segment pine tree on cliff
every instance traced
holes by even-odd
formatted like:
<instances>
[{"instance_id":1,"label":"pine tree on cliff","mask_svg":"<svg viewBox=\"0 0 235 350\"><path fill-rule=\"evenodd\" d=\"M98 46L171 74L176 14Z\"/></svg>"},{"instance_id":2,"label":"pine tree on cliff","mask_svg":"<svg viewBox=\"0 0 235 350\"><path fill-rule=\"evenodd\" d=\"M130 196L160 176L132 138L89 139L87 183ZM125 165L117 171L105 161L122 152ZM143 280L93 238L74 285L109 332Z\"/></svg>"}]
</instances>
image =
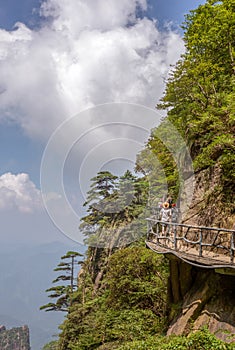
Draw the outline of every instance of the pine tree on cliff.
<instances>
[{"instance_id":1,"label":"pine tree on cliff","mask_svg":"<svg viewBox=\"0 0 235 350\"><path fill-rule=\"evenodd\" d=\"M64 260L58 264L54 271L63 273L56 278L52 283L65 282L61 285L57 285L50 288L45 291L51 293L47 296L50 298L57 299L55 303L51 302L47 304L40 307L40 310L51 311L63 311L67 312L68 308L71 304L72 296L74 291L77 287L75 273L75 265L81 264L84 262L75 260L78 257L82 257L82 254L72 251L70 251L60 258Z\"/></svg>"},{"instance_id":2,"label":"pine tree on cliff","mask_svg":"<svg viewBox=\"0 0 235 350\"><path fill-rule=\"evenodd\" d=\"M141 214L146 204L148 189L148 184L145 178L138 178L132 174L128 169L123 176L118 177L107 171L99 172L96 177L92 178L90 189L87 195L87 199L83 206L88 206L87 212L88 214L81 219L80 229L87 238L85 242L92 246L105 246L110 248L119 245L119 237L121 236L124 246L125 244L124 233L126 226ZM125 232L125 234L130 235L130 232Z\"/></svg>"}]
</instances>

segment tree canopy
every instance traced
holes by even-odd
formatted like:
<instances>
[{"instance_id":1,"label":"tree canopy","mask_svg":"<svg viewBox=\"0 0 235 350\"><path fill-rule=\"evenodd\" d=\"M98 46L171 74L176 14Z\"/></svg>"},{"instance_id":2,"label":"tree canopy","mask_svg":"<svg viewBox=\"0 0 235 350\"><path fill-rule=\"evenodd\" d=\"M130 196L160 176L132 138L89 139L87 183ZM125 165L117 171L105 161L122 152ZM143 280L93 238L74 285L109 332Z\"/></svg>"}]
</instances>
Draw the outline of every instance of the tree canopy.
<instances>
[{"instance_id":1,"label":"tree canopy","mask_svg":"<svg viewBox=\"0 0 235 350\"><path fill-rule=\"evenodd\" d=\"M165 94L157 108L167 109L169 120L176 126L187 142L194 160L195 168L197 170L213 165L219 160L222 167L226 168L229 156L231 164L234 160L235 107L234 103L235 83L235 4L233 0L216 1L208 0L205 5L201 5L187 15L183 27L185 31L184 36L186 51L172 72L166 87Z\"/></svg>"}]
</instances>

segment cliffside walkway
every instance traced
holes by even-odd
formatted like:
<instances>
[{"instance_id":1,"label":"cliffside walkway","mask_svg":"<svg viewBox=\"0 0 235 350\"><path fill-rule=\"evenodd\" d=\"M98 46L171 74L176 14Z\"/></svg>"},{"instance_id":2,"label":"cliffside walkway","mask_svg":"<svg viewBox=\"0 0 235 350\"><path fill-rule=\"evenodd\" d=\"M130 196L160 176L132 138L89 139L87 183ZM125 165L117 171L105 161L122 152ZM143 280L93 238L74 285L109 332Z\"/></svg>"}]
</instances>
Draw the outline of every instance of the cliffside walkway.
<instances>
[{"instance_id":1,"label":"cliffside walkway","mask_svg":"<svg viewBox=\"0 0 235 350\"><path fill-rule=\"evenodd\" d=\"M235 230L230 230L221 228L197 226L175 223L167 223L151 218L146 219L148 223L147 238L146 243L147 247L158 253L168 254L172 254L184 261L188 263L199 267L216 269L220 272L228 270L233 274L235 274L235 246Z\"/></svg>"}]
</instances>

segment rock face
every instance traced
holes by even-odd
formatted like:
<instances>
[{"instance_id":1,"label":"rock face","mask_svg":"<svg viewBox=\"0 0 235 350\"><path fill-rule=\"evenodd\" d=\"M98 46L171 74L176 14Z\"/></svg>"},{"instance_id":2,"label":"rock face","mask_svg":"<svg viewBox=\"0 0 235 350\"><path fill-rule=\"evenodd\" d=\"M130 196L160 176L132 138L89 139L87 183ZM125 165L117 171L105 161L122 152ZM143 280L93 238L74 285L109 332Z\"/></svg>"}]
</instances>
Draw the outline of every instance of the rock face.
<instances>
[{"instance_id":1,"label":"rock face","mask_svg":"<svg viewBox=\"0 0 235 350\"><path fill-rule=\"evenodd\" d=\"M222 227L230 229L234 226L235 220L234 203L226 195L226 187L223 183L223 175L219 164L201 171L188 178L185 182L185 191L184 196L192 198L191 202L187 208L183 208L182 219L183 223L194 225L209 226ZM234 199L233 192L230 196Z\"/></svg>"},{"instance_id":2,"label":"rock face","mask_svg":"<svg viewBox=\"0 0 235 350\"><path fill-rule=\"evenodd\" d=\"M235 341L235 275L228 275L217 273L216 271L192 266L182 261L176 257L171 257L170 262L171 274L168 294L172 307L170 316L172 320L167 334L178 334L176 335L187 334L193 330L197 330L206 325L212 333L215 333L218 338L228 342Z\"/></svg>"},{"instance_id":3,"label":"rock face","mask_svg":"<svg viewBox=\"0 0 235 350\"><path fill-rule=\"evenodd\" d=\"M0 326L0 350L30 350L29 330L28 326L19 327L8 330L3 326Z\"/></svg>"},{"instance_id":4,"label":"rock face","mask_svg":"<svg viewBox=\"0 0 235 350\"><path fill-rule=\"evenodd\" d=\"M170 315L171 323L167 334L187 334L191 331L196 330L206 325L212 333L223 340L228 342L235 341L235 269L228 271L209 269L196 267L188 264L170 254L170 277L168 294L171 306ZM233 205L230 200L225 194L226 190L222 181L223 175L219 166L215 166L201 171L186 180L185 194L192 198L190 205L184 212L182 216L182 222L187 224L192 225L232 228L235 222L235 216Z\"/></svg>"}]
</instances>

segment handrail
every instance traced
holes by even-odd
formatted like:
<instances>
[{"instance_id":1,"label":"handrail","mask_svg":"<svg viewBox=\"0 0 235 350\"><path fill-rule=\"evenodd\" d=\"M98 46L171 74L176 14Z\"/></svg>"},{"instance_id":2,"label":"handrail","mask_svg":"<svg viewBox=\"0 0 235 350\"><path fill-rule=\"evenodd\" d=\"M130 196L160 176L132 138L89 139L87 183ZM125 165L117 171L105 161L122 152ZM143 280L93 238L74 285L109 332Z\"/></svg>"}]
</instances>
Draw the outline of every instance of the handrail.
<instances>
[{"instance_id":1,"label":"handrail","mask_svg":"<svg viewBox=\"0 0 235 350\"><path fill-rule=\"evenodd\" d=\"M155 219L150 218L146 218L147 221L153 221L158 222L162 224L167 224L180 226L192 228L197 228L201 229L214 230L219 231L230 232L235 233L235 230L228 229L222 228L213 227L201 226L197 226L185 224L176 223L172 222L165 222Z\"/></svg>"},{"instance_id":2,"label":"handrail","mask_svg":"<svg viewBox=\"0 0 235 350\"><path fill-rule=\"evenodd\" d=\"M220 250L219 259L224 260L227 267L229 264L234 265L235 246L235 230L229 230L231 229L213 227L199 226L169 222L165 222L152 218L147 218L148 226L147 237L148 241L155 243L161 247L168 249L186 254L186 253L183 249L189 245L193 248L198 248L198 253L194 255L203 258L203 248L207 247L207 254L213 253L214 249ZM224 237L223 233L227 234L228 237L227 241L221 240L221 233ZM165 226L166 234L162 234L161 230L163 225ZM193 238L188 238L188 234L194 234ZM212 261L217 259L213 258L213 256L208 256ZM178 242L182 242L180 250ZM227 262L228 258L226 257L230 257L230 262ZM171 235L166 233L171 230ZM151 240L150 236L155 237ZM155 238L156 242L152 242ZM185 233L184 228L187 229ZM208 248L212 248L209 251ZM192 255L191 251L189 255Z\"/></svg>"}]
</instances>

